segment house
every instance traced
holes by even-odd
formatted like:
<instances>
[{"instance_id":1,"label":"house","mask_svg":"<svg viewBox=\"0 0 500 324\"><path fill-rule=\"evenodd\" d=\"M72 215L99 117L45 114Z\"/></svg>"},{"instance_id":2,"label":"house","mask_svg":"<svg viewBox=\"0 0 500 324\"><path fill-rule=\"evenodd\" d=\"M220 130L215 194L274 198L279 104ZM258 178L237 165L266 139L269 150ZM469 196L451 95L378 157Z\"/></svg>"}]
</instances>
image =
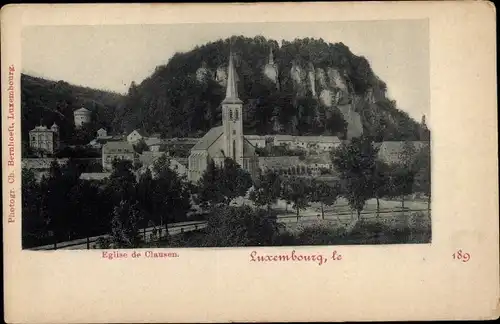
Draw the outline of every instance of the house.
<instances>
[{"instance_id":1,"label":"house","mask_svg":"<svg viewBox=\"0 0 500 324\"><path fill-rule=\"evenodd\" d=\"M130 133L127 136L127 142L133 145L135 144L146 137L146 133L143 130L137 129L135 130L134 130Z\"/></svg>"},{"instance_id":2,"label":"house","mask_svg":"<svg viewBox=\"0 0 500 324\"><path fill-rule=\"evenodd\" d=\"M54 123L49 129L45 126L37 126L33 129L29 131L29 144L31 149L40 151L44 153L53 154L59 147L59 127Z\"/></svg>"},{"instance_id":3,"label":"house","mask_svg":"<svg viewBox=\"0 0 500 324\"><path fill-rule=\"evenodd\" d=\"M277 172L282 171L286 171L301 164L302 163L299 156L280 156L278 157L259 157L258 160L259 169L264 173L268 171L275 171Z\"/></svg>"},{"instance_id":4,"label":"house","mask_svg":"<svg viewBox=\"0 0 500 324\"><path fill-rule=\"evenodd\" d=\"M160 150L160 149L165 142L165 141L159 138L155 137L150 137L145 139L145 142L148 147L150 151L159 152Z\"/></svg>"},{"instance_id":5,"label":"house","mask_svg":"<svg viewBox=\"0 0 500 324\"><path fill-rule=\"evenodd\" d=\"M79 178L80 180L93 181L100 181L109 178L109 176L112 174L109 172L95 172L93 173L81 173L80 177Z\"/></svg>"},{"instance_id":6,"label":"house","mask_svg":"<svg viewBox=\"0 0 500 324\"><path fill-rule=\"evenodd\" d=\"M120 160L120 159L129 160L134 162L135 156L135 152L133 147L130 143L123 141L110 141L103 145L102 150L102 158L103 170L112 170L112 164L115 159Z\"/></svg>"},{"instance_id":7,"label":"house","mask_svg":"<svg viewBox=\"0 0 500 324\"><path fill-rule=\"evenodd\" d=\"M211 161L217 165L222 166L226 157L231 158L253 177L256 177L258 173L258 159L255 151L255 147L246 139L243 133L243 102L239 99L237 89L237 77L232 56L230 54L227 77L226 94L225 98L222 102L222 126L212 128L201 138L197 142L191 149L188 162L189 167L188 172L188 179L194 183L199 180Z\"/></svg>"},{"instance_id":8,"label":"house","mask_svg":"<svg viewBox=\"0 0 500 324\"><path fill-rule=\"evenodd\" d=\"M145 168L149 168L153 174L153 166L155 161L163 155L167 154L163 152L148 151L144 151L143 153L139 155L139 160L142 165L141 169L139 173L145 172ZM173 158L169 157L170 164L169 168L177 172L179 176L183 176L187 175L188 171L188 163L187 159L177 158Z\"/></svg>"},{"instance_id":9,"label":"house","mask_svg":"<svg viewBox=\"0 0 500 324\"><path fill-rule=\"evenodd\" d=\"M256 135L245 135L245 139L251 143L251 144L257 148L262 148L266 147L266 136Z\"/></svg>"},{"instance_id":10,"label":"house","mask_svg":"<svg viewBox=\"0 0 500 324\"><path fill-rule=\"evenodd\" d=\"M50 158L24 158L20 161L23 169L28 169L32 170L36 177L38 181L44 176L48 176L50 170L51 162L56 161L61 167L65 165L69 159L67 158L54 159Z\"/></svg>"},{"instance_id":11,"label":"house","mask_svg":"<svg viewBox=\"0 0 500 324\"><path fill-rule=\"evenodd\" d=\"M341 145L340 139L336 136L296 136L294 138L296 147L300 147L306 149L317 149L323 151L328 151Z\"/></svg>"},{"instance_id":12,"label":"house","mask_svg":"<svg viewBox=\"0 0 500 324\"><path fill-rule=\"evenodd\" d=\"M292 135L276 135L272 136L274 137L273 145L276 146L288 146L290 147L294 146L295 140L294 136Z\"/></svg>"},{"instance_id":13,"label":"house","mask_svg":"<svg viewBox=\"0 0 500 324\"><path fill-rule=\"evenodd\" d=\"M97 138L102 138L107 137L107 133L106 129L102 128L101 127L98 131L97 129Z\"/></svg>"},{"instance_id":14,"label":"house","mask_svg":"<svg viewBox=\"0 0 500 324\"><path fill-rule=\"evenodd\" d=\"M336 136L303 136L281 135L274 135L273 146L287 146L292 149L301 148L307 150L313 150L328 151L341 145L340 139Z\"/></svg>"}]
</instances>

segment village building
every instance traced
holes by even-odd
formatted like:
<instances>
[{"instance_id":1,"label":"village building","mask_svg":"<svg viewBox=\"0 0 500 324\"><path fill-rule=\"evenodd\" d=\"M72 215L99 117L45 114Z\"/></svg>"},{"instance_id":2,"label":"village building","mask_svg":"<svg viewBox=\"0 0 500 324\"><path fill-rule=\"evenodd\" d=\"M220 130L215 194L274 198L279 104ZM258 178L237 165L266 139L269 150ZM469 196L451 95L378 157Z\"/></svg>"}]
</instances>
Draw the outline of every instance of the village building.
<instances>
[{"instance_id":1,"label":"village building","mask_svg":"<svg viewBox=\"0 0 500 324\"><path fill-rule=\"evenodd\" d=\"M130 133L127 136L127 141L128 143L133 145L137 143L141 140L146 138L146 134L143 130L137 129L135 130L134 130Z\"/></svg>"},{"instance_id":2,"label":"village building","mask_svg":"<svg viewBox=\"0 0 500 324\"><path fill-rule=\"evenodd\" d=\"M121 141L110 141L102 146L102 160L103 170L106 171L112 170L112 164L114 160L129 160L134 162L135 156L135 152L133 146L127 142Z\"/></svg>"},{"instance_id":3,"label":"village building","mask_svg":"<svg viewBox=\"0 0 500 324\"><path fill-rule=\"evenodd\" d=\"M191 150L189 158L189 164L188 179L193 182L198 181L207 167L211 159L217 165L222 166L226 157L231 158L245 170L255 177L258 171L258 161L254 146L244 137L243 130L243 102L239 99L237 89L237 78L232 55L230 55L227 77L226 96L222 103L222 126L215 127L208 131L197 143Z\"/></svg>"},{"instance_id":4,"label":"village building","mask_svg":"<svg viewBox=\"0 0 500 324\"><path fill-rule=\"evenodd\" d=\"M101 181L106 179L110 177L111 173L109 172L92 172L90 173L81 173L80 177L79 178L80 180L93 181Z\"/></svg>"},{"instance_id":5,"label":"village building","mask_svg":"<svg viewBox=\"0 0 500 324\"><path fill-rule=\"evenodd\" d=\"M97 130L97 138L102 138L107 137L107 130L103 128L99 128L101 129Z\"/></svg>"},{"instance_id":6,"label":"village building","mask_svg":"<svg viewBox=\"0 0 500 324\"><path fill-rule=\"evenodd\" d=\"M328 151L341 145L342 143L337 136L303 136L281 135L274 135L273 146L286 146L289 148L294 149L301 148L307 150L311 150Z\"/></svg>"},{"instance_id":7,"label":"village building","mask_svg":"<svg viewBox=\"0 0 500 324\"><path fill-rule=\"evenodd\" d=\"M148 147L150 151L157 152L159 152L161 149L165 141L159 138L154 137L150 137L150 138L145 139L145 142Z\"/></svg>"},{"instance_id":8,"label":"village building","mask_svg":"<svg viewBox=\"0 0 500 324\"><path fill-rule=\"evenodd\" d=\"M29 144L31 149L36 150L43 153L53 154L59 147L59 127L54 123L49 129L45 126L37 126L29 132Z\"/></svg>"},{"instance_id":9,"label":"village building","mask_svg":"<svg viewBox=\"0 0 500 324\"><path fill-rule=\"evenodd\" d=\"M327 174L332 175L336 174L331 158L329 153L321 153L323 154L309 155L304 157L296 156L263 157L259 157L259 168L262 173L269 171L277 172L284 175L305 175L318 176Z\"/></svg>"},{"instance_id":10,"label":"village building","mask_svg":"<svg viewBox=\"0 0 500 324\"><path fill-rule=\"evenodd\" d=\"M163 155L169 155L164 152L146 151L139 155L139 162L143 165L139 171L139 175L145 172L146 168L149 168L153 175L153 166L156 160ZM169 168L174 171L180 176L187 176L188 172L188 158L175 158L169 157Z\"/></svg>"},{"instance_id":11,"label":"village building","mask_svg":"<svg viewBox=\"0 0 500 324\"><path fill-rule=\"evenodd\" d=\"M91 122L92 113L93 112L83 107L74 111L74 119L75 127L78 128L82 127L83 125Z\"/></svg>"},{"instance_id":12,"label":"village building","mask_svg":"<svg viewBox=\"0 0 500 324\"><path fill-rule=\"evenodd\" d=\"M256 135L244 135L245 139L249 141L254 147L258 148L262 148L266 147L267 142L267 138L266 136Z\"/></svg>"},{"instance_id":13,"label":"village building","mask_svg":"<svg viewBox=\"0 0 500 324\"><path fill-rule=\"evenodd\" d=\"M39 182L43 176L48 176L52 162L55 161L62 167L67 164L69 158L52 159L54 158L23 158L21 161L22 168L32 170L35 175L35 177Z\"/></svg>"}]
</instances>

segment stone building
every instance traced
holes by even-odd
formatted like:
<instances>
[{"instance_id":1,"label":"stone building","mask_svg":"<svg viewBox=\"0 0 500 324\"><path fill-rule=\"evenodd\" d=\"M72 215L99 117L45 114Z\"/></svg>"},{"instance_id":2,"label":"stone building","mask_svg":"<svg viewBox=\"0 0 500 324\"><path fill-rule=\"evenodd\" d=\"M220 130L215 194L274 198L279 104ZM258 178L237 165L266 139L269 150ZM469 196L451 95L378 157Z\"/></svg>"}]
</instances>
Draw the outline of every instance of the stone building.
<instances>
[{"instance_id":1,"label":"stone building","mask_svg":"<svg viewBox=\"0 0 500 324\"><path fill-rule=\"evenodd\" d=\"M102 163L104 171L108 171L112 170L112 164L114 160L129 160L134 162L135 156L135 152L133 146L127 142L123 141L109 141L102 146Z\"/></svg>"},{"instance_id":2,"label":"stone building","mask_svg":"<svg viewBox=\"0 0 500 324\"><path fill-rule=\"evenodd\" d=\"M74 111L74 119L75 127L79 128L83 126L83 125L91 122L92 112L85 108L83 107Z\"/></svg>"},{"instance_id":3,"label":"stone building","mask_svg":"<svg viewBox=\"0 0 500 324\"><path fill-rule=\"evenodd\" d=\"M244 137L243 130L243 102L238 98L237 83L237 77L233 61L232 53L229 59L229 63L227 77L226 96L222 103L222 126L214 127L203 136L192 149L188 161L189 165L188 174L188 179L193 182L198 181L207 167L210 160L213 160L216 165L222 166L226 157L231 158L254 177L258 174L258 161L254 146Z\"/></svg>"},{"instance_id":4,"label":"stone building","mask_svg":"<svg viewBox=\"0 0 500 324\"><path fill-rule=\"evenodd\" d=\"M59 145L59 127L54 123L49 129L45 126L37 126L29 132L29 138L30 148L37 151L45 153L52 154L58 149Z\"/></svg>"}]
</instances>

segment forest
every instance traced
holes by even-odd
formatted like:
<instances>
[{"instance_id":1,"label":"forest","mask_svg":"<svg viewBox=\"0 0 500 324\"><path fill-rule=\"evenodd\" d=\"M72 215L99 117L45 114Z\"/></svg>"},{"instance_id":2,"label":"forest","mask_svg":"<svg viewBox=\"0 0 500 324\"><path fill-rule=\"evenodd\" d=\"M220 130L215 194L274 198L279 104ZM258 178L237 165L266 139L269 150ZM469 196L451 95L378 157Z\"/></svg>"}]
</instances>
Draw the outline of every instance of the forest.
<instances>
[{"instance_id":1,"label":"forest","mask_svg":"<svg viewBox=\"0 0 500 324\"><path fill-rule=\"evenodd\" d=\"M332 44L319 39L304 38L281 42L259 36L252 38L234 36L229 39L222 39L199 46L190 51L173 55L166 65L158 66L153 74L140 83L132 82L126 95L72 85L64 81L53 81L22 75L22 98L23 138L38 123L49 125L55 122L61 127L61 137L63 141L75 137L72 111L84 106L93 112L93 129L104 127L113 133L127 132L139 128L167 137L202 136L207 130L221 123L220 104L225 94L223 82L218 74L226 69L230 50L234 52L240 98L244 101L245 118L244 123L245 134L345 135L346 122L340 110L342 105L352 105L353 109L360 114L364 133L376 141L419 140L420 125L398 107L396 102L385 96L387 85L376 76L366 58L354 55L347 46L341 43ZM318 72L315 82L316 93L314 94L306 72L312 68L316 71L336 71L346 88L342 89L334 85L330 72L323 75ZM329 90L341 99L337 102L327 106L319 97L321 90ZM277 74L274 81L263 73L272 52ZM291 74L292 67L297 69L300 81Z\"/></svg>"},{"instance_id":2,"label":"forest","mask_svg":"<svg viewBox=\"0 0 500 324\"><path fill-rule=\"evenodd\" d=\"M408 114L397 108L396 102L385 97L387 85L376 76L365 57L355 55L342 43L331 44L319 39L296 39L290 42L284 40L280 45L275 41L259 36L252 38L234 36L230 38L205 44L185 53L176 53L166 65L158 66L152 75L139 84L132 83L121 110L117 111L115 122L122 128L129 130L139 127L161 133L166 137L199 136L220 123L220 103L224 96L223 72L226 68L230 51L232 51L239 80L238 84L240 97L244 102L245 119L244 126L246 134L261 134L328 135L345 133L345 121L340 111L340 105L350 104L361 116L364 133L377 141L388 140L418 140L420 126ZM335 80L328 80L328 73L315 81L316 95L312 91L306 76L297 82L291 72L292 67L298 68L303 75L312 65L313 69L335 69L347 86L344 92L332 85ZM326 106L317 96L322 88L338 94L342 98L337 105ZM268 78L263 72L269 61L269 53L272 52L277 72L275 80ZM369 100L370 93L375 93L375 100Z\"/></svg>"}]
</instances>

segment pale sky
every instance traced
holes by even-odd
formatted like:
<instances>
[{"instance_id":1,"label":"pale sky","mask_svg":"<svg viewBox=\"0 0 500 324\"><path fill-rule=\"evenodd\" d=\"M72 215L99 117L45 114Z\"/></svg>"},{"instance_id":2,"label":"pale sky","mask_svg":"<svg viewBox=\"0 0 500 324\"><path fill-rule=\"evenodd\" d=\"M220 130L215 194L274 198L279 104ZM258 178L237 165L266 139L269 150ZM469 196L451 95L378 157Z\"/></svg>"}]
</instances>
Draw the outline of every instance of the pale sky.
<instances>
[{"instance_id":1,"label":"pale sky","mask_svg":"<svg viewBox=\"0 0 500 324\"><path fill-rule=\"evenodd\" d=\"M327 42L343 42L353 53L367 58L374 72L387 84L389 97L397 102L398 108L407 112L419 122L423 113L429 121L430 102L429 75L429 33L427 20L397 20L389 21L291 23L197 24L157 25L40 26L23 29L22 56L23 73L55 80L63 80L73 84L125 93L132 81L139 83L153 72L156 66L166 64L173 53L188 51L199 45L234 35L242 35L248 37L259 35L279 41L305 37L322 38Z\"/></svg>"}]
</instances>

